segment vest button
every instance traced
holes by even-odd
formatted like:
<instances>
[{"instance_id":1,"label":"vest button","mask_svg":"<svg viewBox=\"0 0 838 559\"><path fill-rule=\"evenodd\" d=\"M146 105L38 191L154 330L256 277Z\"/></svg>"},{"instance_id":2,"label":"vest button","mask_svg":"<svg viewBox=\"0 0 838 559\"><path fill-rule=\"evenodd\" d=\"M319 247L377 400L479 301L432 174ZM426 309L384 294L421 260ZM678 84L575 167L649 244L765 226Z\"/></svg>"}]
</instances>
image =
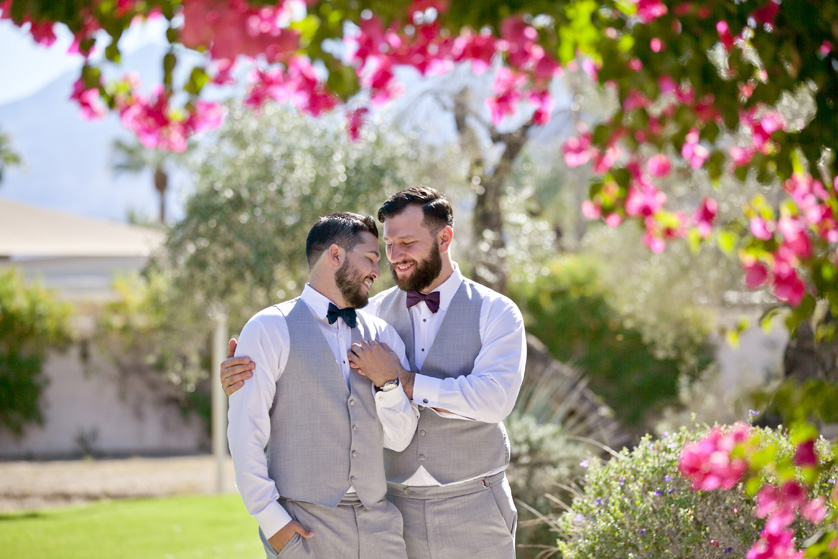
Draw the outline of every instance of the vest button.
<instances>
[{"instance_id":1,"label":"vest button","mask_svg":"<svg viewBox=\"0 0 838 559\"><path fill-rule=\"evenodd\" d=\"M350 406L354 406L355 405L355 401L354 399L350 399L348 402Z\"/></svg>"},{"instance_id":2,"label":"vest button","mask_svg":"<svg viewBox=\"0 0 838 559\"><path fill-rule=\"evenodd\" d=\"M420 430L419 435L420 433L420 436L424 437L426 435L426 431L424 430Z\"/></svg>"},{"instance_id":3,"label":"vest button","mask_svg":"<svg viewBox=\"0 0 838 559\"><path fill-rule=\"evenodd\" d=\"M353 424L352 427L352 431L356 431L358 430L358 426L357 424Z\"/></svg>"},{"instance_id":4,"label":"vest button","mask_svg":"<svg viewBox=\"0 0 838 559\"><path fill-rule=\"evenodd\" d=\"M420 463L425 461L425 456L424 454L420 454L418 458L418 459Z\"/></svg>"},{"instance_id":5,"label":"vest button","mask_svg":"<svg viewBox=\"0 0 838 559\"><path fill-rule=\"evenodd\" d=\"M356 450L352 450L351 453L351 455L353 458L358 456L358 452Z\"/></svg>"}]
</instances>

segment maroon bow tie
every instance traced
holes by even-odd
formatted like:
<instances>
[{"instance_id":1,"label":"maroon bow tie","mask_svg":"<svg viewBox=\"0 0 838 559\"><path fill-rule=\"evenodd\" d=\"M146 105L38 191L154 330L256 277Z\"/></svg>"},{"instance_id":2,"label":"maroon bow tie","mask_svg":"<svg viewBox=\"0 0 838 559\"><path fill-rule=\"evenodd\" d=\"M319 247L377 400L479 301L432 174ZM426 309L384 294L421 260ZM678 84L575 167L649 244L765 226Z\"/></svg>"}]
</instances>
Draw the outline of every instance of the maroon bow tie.
<instances>
[{"instance_id":1,"label":"maroon bow tie","mask_svg":"<svg viewBox=\"0 0 838 559\"><path fill-rule=\"evenodd\" d=\"M409 308L424 300L428 308L433 313L437 313L440 305L440 293L437 291L431 293L427 295L419 292L412 291L407 293L406 298L406 307Z\"/></svg>"}]
</instances>

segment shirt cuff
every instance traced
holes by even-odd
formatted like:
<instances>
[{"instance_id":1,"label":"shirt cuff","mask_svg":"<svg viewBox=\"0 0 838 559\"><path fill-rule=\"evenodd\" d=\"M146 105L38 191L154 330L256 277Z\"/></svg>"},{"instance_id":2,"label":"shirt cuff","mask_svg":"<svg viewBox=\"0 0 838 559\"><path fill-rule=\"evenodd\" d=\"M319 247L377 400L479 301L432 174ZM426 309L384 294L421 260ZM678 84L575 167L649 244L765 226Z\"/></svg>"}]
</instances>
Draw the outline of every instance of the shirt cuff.
<instances>
[{"instance_id":1,"label":"shirt cuff","mask_svg":"<svg viewBox=\"0 0 838 559\"><path fill-rule=\"evenodd\" d=\"M442 380L432 377L420 374L416 374L414 378L413 395L413 401L420 406L431 407L444 407L439 404L439 396Z\"/></svg>"},{"instance_id":2,"label":"shirt cuff","mask_svg":"<svg viewBox=\"0 0 838 559\"><path fill-rule=\"evenodd\" d=\"M398 407L404 398L404 394L400 387L396 389L392 389L387 391L375 391L375 388L373 387L375 401L377 406L387 408L393 408Z\"/></svg>"},{"instance_id":3,"label":"shirt cuff","mask_svg":"<svg viewBox=\"0 0 838 559\"><path fill-rule=\"evenodd\" d=\"M271 502L260 512L253 515L267 540L293 520L286 510L277 502Z\"/></svg>"}]
</instances>

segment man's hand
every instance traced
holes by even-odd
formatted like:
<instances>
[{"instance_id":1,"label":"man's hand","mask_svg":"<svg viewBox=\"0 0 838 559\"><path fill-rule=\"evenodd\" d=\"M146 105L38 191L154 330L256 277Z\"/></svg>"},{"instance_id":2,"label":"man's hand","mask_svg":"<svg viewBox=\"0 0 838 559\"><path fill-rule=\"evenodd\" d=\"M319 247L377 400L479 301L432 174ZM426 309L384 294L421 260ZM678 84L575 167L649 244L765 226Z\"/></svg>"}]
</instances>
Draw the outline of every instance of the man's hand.
<instances>
[{"instance_id":1,"label":"man's hand","mask_svg":"<svg viewBox=\"0 0 838 559\"><path fill-rule=\"evenodd\" d=\"M376 387L380 387L386 382L398 378L407 373L402 367L398 357L386 344L373 340L369 340L353 344L348 353L348 357L351 367L371 380Z\"/></svg>"},{"instance_id":2,"label":"man's hand","mask_svg":"<svg viewBox=\"0 0 838 559\"><path fill-rule=\"evenodd\" d=\"M281 551L293 537L295 533L299 533L304 538L310 538L314 536L314 533L309 531L304 528L296 521L292 520L267 540L276 553L280 553Z\"/></svg>"},{"instance_id":3,"label":"man's hand","mask_svg":"<svg viewBox=\"0 0 838 559\"><path fill-rule=\"evenodd\" d=\"M255 364L247 356L234 357L237 342L234 338L229 341L227 358L221 363L220 370L220 380L224 391L228 396L231 395L243 386L245 380L252 377L253 373L251 371L255 368Z\"/></svg>"}]
</instances>

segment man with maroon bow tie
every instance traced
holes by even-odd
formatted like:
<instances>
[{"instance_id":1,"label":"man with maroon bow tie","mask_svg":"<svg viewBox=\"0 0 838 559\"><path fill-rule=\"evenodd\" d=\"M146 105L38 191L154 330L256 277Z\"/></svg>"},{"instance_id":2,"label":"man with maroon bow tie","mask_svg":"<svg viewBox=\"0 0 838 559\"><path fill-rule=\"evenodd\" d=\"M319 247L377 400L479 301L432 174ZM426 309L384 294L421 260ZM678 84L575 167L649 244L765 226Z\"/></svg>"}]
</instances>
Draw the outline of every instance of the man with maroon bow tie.
<instances>
[{"instance_id":1,"label":"man with maroon bow tie","mask_svg":"<svg viewBox=\"0 0 838 559\"><path fill-rule=\"evenodd\" d=\"M386 253L397 286L372 298L367 310L390 323L404 341L410 370L402 368L397 357L385 344L355 343L349 355L352 366L378 383L377 375L397 375L407 397L419 406L420 416L416 434L404 452L385 451L385 469L388 482L388 498L401 510L404 520L404 535L409 559L458 559L469 556L484 559L514 559L514 540L517 517L505 473L509 460L509 444L502 420L511 412L522 382L526 356L526 343L522 315L510 299L464 277L451 257L454 219L451 205L443 195L430 187L413 187L392 195L380 208L378 218L383 224ZM222 363L222 382L228 395L238 389L249 373L247 359L235 358Z\"/></svg>"}]
</instances>

